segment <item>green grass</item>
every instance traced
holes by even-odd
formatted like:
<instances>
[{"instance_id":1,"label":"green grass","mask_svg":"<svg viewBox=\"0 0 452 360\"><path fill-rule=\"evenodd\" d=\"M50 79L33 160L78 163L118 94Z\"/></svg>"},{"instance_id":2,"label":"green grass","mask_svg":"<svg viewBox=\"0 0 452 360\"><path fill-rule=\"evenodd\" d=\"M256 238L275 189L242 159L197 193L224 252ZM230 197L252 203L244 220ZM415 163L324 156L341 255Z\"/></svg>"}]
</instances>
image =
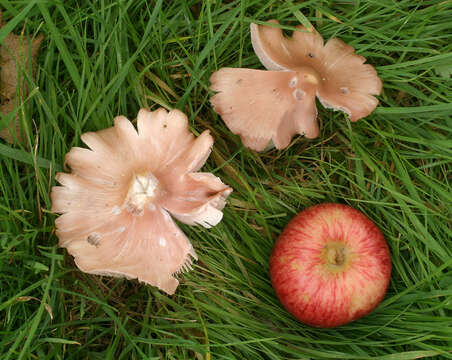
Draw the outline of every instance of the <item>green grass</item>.
<instances>
[{"instance_id":1,"label":"green grass","mask_svg":"<svg viewBox=\"0 0 452 360\"><path fill-rule=\"evenodd\" d=\"M20 110L28 146L0 144L0 359L248 359L452 359L452 196L451 192L452 136L452 0L442 0L246 1L20 1L0 0L7 26L0 33L1 40L10 32L43 33L46 37L38 58L38 73L29 98ZM177 293L170 297L138 282L87 275L78 271L67 252L57 247L49 193L56 172L64 168L64 154L73 146L81 146L80 134L111 126L113 117L121 113L133 119L140 106L177 108L186 111L195 134L209 127L215 139L215 150L204 169L212 171L235 189L224 211L224 220L214 229L182 226L200 256L193 272L184 274ZM312 141L297 136L287 150L256 153L243 148L238 137L231 134L209 105L209 74L223 66L262 68L251 47L248 28L251 21L263 21L276 17L288 30L308 18L326 39L337 36L354 46L377 70L384 83L379 108L367 118L351 124L344 114L319 108L321 135ZM365 212L382 230L391 249L393 272L386 298L371 315L338 329L315 329L299 323L282 309L272 289L268 274L268 257L277 236L293 215L307 206L326 201L344 202Z\"/></svg>"}]
</instances>

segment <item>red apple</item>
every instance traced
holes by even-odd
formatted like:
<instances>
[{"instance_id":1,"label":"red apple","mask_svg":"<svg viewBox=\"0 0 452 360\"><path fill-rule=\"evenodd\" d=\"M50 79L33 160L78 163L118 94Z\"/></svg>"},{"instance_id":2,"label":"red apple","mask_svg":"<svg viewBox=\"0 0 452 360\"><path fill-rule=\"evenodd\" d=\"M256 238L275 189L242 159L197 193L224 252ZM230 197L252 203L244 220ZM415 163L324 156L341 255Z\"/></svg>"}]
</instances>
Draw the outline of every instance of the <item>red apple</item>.
<instances>
[{"instance_id":1,"label":"red apple","mask_svg":"<svg viewBox=\"0 0 452 360\"><path fill-rule=\"evenodd\" d=\"M357 319L371 312L383 298L389 283L391 270L391 262L388 247L382 233L374 223L361 212L349 206L332 203L325 203L305 209L292 219L277 240L270 258L270 275L273 286L280 301L289 312L302 322L317 327L336 327Z\"/></svg>"}]
</instances>

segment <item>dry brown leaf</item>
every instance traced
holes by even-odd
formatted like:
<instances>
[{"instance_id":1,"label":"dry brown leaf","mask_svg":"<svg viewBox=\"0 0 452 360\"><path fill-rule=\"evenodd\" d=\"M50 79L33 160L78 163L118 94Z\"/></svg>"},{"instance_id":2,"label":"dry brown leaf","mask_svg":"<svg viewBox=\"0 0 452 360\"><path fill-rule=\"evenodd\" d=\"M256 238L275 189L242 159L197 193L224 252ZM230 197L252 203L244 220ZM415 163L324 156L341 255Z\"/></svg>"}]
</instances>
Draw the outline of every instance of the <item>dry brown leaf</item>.
<instances>
[{"instance_id":1,"label":"dry brown leaf","mask_svg":"<svg viewBox=\"0 0 452 360\"><path fill-rule=\"evenodd\" d=\"M24 302L32 300L41 301L38 298L30 296L21 296L15 299L17 300L15 301Z\"/></svg>"},{"instance_id":2,"label":"dry brown leaf","mask_svg":"<svg viewBox=\"0 0 452 360\"><path fill-rule=\"evenodd\" d=\"M28 93L28 87L25 80L24 72L31 67L34 77L35 69L35 57L44 38L41 34L32 40L26 36L10 33L3 40L0 47L0 111L2 116L6 116L15 110L22 102ZM18 115L16 114L13 121L4 128L0 130L0 137L11 143L16 139L22 140ZM0 10L0 30L3 26L2 15Z\"/></svg>"},{"instance_id":3,"label":"dry brown leaf","mask_svg":"<svg viewBox=\"0 0 452 360\"><path fill-rule=\"evenodd\" d=\"M35 300L36 301L41 302L41 300L35 297L31 296L21 296L15 299L18 302L26 302L31 300ZM44 306L49 315L51 319L52 321L53 319L53 314L52 309L50 305L46 303Z\"/></svg>"},{"instance_id":4,"label":"dry brown leaf","mask_svg":"<svg viewBox=\"0 0 452 360\"><path fill-rule=\"evenodd\" d=\"M50 305L46 303L44 306L49 315L51 320L53 320L53 314L52 309Z\"/></svg>"}]
</instances>

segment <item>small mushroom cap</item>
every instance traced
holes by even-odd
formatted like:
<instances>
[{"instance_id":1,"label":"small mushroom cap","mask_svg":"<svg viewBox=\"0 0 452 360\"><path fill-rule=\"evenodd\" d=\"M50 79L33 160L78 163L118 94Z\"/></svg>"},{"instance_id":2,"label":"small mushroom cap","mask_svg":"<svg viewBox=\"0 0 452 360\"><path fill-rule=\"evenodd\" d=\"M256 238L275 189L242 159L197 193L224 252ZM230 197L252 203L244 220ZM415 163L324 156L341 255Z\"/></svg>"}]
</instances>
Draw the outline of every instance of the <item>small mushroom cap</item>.
<instances>
[{"instance_id":1,"label":"small mushroom cap","mask_svg":"<svg viewBox=\"0 0 452 360\"><path fill-rule=\"evenodd\" d=\"M242 141L245 146L258 151L263 151L271 139L278 149L286 148L294 134L303 134L310 139L318 136L317 112L315 104L315 85L309 81L303 81L306 75L309 79L310 74L303 72L289 72L226 68L222 68L211 76L211 90L219 92L210 99L214 109L223 119L232 132L241 136Z\"/></svg>"},{"instance_id":2,"label":"small mushroom cap","mask_svg":"<svg viewBox=\"0 0 452 360\"><path fill-rule=\"evenodd\" d=\"M218 178L208 173L197 173L210 154L213 140L207 130L196 138L189 132L187 116L177 110L167 111L162 109L152 112L142 109L137 116L137 131L129 120L122 116L116 117L114 127L82 135L82 140L90 149L75 147L66 155L66 162L72 170L71 174L60 173L55 177L61 185L52 188L52 211L63 214L55 221L61 246L66 247L80 269L88 273L133 278L158 287L169 294L174 293L178 284L175 274L191 268L191 261L196 255L191 243L171 218L170 213L179 220L190 225L200 224L206 227L214 226L221 220L226 198L232 190Z\"/></svg>"},{"instance_id":3,"label":"small mushroom cap","mask_svg":"<svg viewBox=\"0 0 452 360\"><path fill-rule=\"evenodd\" d=\"M355 121L370 114L378 104L378 100L373 96L381 93L382 83L375 70L370 64L364 64L365 58L355 53L353 47L336 38L332 38L324 45L322 37L313 28L309 30L302 26L297 26L291 38L286 38L278 26L279 22L275 20L271 20L265 25L250 24L253 48L263 65L270 70L295 71L301 67L310 67L319 74L321 81L318 87L317 94L322 104L326 107L344 111L349 115L351 121Z\"/></svg>"}]
</instances>

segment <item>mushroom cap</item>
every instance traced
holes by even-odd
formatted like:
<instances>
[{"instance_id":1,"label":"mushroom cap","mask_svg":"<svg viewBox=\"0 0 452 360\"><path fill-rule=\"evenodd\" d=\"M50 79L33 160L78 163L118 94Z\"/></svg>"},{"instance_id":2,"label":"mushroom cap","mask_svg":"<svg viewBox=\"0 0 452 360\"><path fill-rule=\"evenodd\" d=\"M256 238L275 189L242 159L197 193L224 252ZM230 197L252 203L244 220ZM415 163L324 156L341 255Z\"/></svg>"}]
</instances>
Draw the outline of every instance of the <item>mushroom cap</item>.
<instances>
[{"instance_id":1,"label":"mushroom cap","mask_svg":"<svg viewBox=\"0 0 452 360\"><path fill-rule=\"evenodd\" d=\"M271 139L277 149L282 149L288 146L292 137L297 133L309 138L316 138L319 133L315 96L326 107L344 111L349 115L351 121L355 121L371 113L379 102L373 95L380 94L382 83L372 65L364 64L365 58L354 53L354 48L333 37L325 45L321 36L313 28L309 30L299 25L291 38L284 37L277 20L271 20L265 25L251 24L250 28L253 47L262 64L270 71L230 68L223 68L211 75L211 90L218 92L211 99L214 110L220 115L233 133L240 135L244 145L258 151L264 150Z\"/></svg>"},{"instance_id":2,"label":"mushroom cap","mask_svg":"<svg viewBox=\"0 0 452 360\"><path fill-rule=\"evenodd\" d=\"M258 151L263 151L271 139L278 150L287 147L292 137L297 133L302 134L309 138L314 138L318 136L317 112L315 104L315 87L310 81L301 81L310 73L300 72L286 72L245 69L223 68L211 75L211 89L219 92L210 99L214 109L223 119L232 132L241 136L242 141L245 146Z\"/></svg>"},{"instance_id":3,"label":"mushroom cap","mask_svg":"<svg viewBox=\"0 0 452 360\"><path fill-rule=\"evenodd\" d=\"M137 117L137 132L129 120L122 116L116 117L113 128L82 134L82 140L90 149L75 147L66 155L66 162L72 170L72 174L58 173L56 179L62 186L52 187L52 211L63 214L55 221L60 245L68 250L81 270L88 273L133 278L158 287L169 294L173 294L178 285L175 274L191 268L192 257L196 259L196 254L190 242L173 220L170 214L182 222L192 225L199 224L206 227L215 226L221 219L226 197L233 191L218 178L209 173L197 172L209 156L214 141L207 130L196 138L189 132L187 116L177 110L167 111L162 109L152 112L141 109Z\"/></svg>"},{"instance_id":4,"label":"mushroom cap","mask_svg":"<svg viewBox=\"0 0 452 360\"><path fill-rule=\"evenodd\" d=\"M297 26L291 38L285 37L278 26L279 22L275 20L269 20L266 25L257 25L253 23L250 25L252 45L262 64L269 70L295 71L300 68L308 67L314 70L319 74L321 81L317 90L317 95L322 104L326 107L344 111L349 115L351 121L356 121L370 114L378 104L378 100L373 96L381 93L382 83L375 70L370 64L364 64L365 58L355 53L353 47L336 38L332 38L325 45L321 36L314 28L308 29L302 26Z\"/></svg>"}]
</instances>

